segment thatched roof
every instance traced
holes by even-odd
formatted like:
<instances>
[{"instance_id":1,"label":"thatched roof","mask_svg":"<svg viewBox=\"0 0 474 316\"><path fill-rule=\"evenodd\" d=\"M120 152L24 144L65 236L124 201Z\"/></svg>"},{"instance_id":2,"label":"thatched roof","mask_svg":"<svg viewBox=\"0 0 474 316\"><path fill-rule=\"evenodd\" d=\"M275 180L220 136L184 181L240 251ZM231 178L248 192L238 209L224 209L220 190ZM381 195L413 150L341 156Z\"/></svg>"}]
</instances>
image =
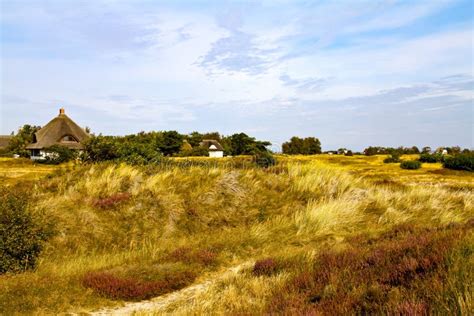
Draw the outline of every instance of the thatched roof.
<instances>
[{"instance_id":1,"label":"thatched roof","mask_svg":"<svg viewBox=\"0 0 474 316\"><path fill-rule=\"evenodd\" d=\"M200 142L200 146L204 147L210 151L224 151L224 149L220 143L216 140L211 140L207 139L209 140L202 140L204 141Z\"/></svg>"},{"instance_id":2,"label":"thatched roof","mask_svg":"<svg viewBox=\"0 0 474 316\"><path fill-rule=\"evenodd\" d=\"M9 143L9 142L13 136L9 135L0 135L0 149L3 149L7 147Z\"/></svg>"},{"instance_id":3,"label":"thatched roof","mask_svg":"<svg viewBox=\"0 0 474 316\"><path fill-rule=\"evenodd\" d=\"M64 109L60 109L60 114L37 132L35 134L35 142L34 142L26 147L28 149L41 149L50 147L54 145L61 145L73 149L84 149L82 142L90 137L86 131L80 127L65 114Z\"/></svg>"}]
</instances>

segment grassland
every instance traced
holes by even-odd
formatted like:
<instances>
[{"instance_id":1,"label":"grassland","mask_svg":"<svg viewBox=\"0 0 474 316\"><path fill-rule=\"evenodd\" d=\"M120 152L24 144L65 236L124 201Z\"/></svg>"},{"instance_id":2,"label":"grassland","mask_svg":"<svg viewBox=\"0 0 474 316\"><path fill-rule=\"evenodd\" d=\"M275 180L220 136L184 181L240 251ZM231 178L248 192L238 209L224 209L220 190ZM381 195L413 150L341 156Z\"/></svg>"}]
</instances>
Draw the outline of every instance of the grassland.
<instances>
[{"instance_id":1,"label":"grassland","mask_svg":"<svg viewBox=\"0 0 474 316\"><path fill-rule=\"evenodd\" d=\"M142 167L109 164L48 167L38 166L26 161L0 160L0 174L8 185L23 184L31 195L31 211L55 226L55 235L47 242L36 271L0 276L0 314L55 314L59 312L88 312L98 308L120 306L126 301L135 301L175 291L211 278L218 280L191 299L187 298L145 313L206 314L256 314L275 313L300 314L403 313L468 314L472 312L474 185L472 173L442 169L440 164L424 164L420 170L403 170L396 164L382 164L384 156L278 156L278 165L267 169L253 168L246 158L172 160L167 165ZM240 265L244 267L240 272L228 275L228 269Z\"/></svg>"}]
</instances>

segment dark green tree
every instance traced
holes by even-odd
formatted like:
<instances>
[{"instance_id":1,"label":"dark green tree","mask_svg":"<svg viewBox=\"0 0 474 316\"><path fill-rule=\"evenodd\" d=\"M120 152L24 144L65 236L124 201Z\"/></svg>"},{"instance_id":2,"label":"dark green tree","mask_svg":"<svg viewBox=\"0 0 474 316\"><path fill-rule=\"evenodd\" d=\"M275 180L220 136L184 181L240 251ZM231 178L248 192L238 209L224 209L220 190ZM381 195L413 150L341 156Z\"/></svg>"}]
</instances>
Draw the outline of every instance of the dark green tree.
<instances>
[{"instance_id":1,"label":"dark green tree","mask_svg":"<svg viewBox=\"0 0 474 316\"><path fill-rule=\"evenodd\" d=\"M26 124L26 125L22 126L10 141L7 150L13 154L17 154L23 157L30 157L30 152L24 148L28 145L34 141L34 134L42 127L36 126Z\"/></svg>"},{"instance_id":2,"label":"dark green tree","mask_svg":"<svg viewBox=\"0 0 474 316\"><path fill-rule=\"evenodd\" d=\"M184 136L180 134L176 131L166 131L162 133L163 139L162 138L162 143L158 145L158 147L163 154L167 156L170 156L174 154L179 153L181 147L184 139Z\"/></svg>"},{"instance_id":3,"label":"dark green tree","mask_svg":"<svg viewBox=\"0 0 474 316\"><path fill-rule=\"evenodd\" d=\"M321 152L321 144L318 138L312 137L302 138L295 136L291 138L289 142L285 142L282 146L283 153L288 154L307 154L305 155L320 154Z\"/></svg>"}]
</instances>

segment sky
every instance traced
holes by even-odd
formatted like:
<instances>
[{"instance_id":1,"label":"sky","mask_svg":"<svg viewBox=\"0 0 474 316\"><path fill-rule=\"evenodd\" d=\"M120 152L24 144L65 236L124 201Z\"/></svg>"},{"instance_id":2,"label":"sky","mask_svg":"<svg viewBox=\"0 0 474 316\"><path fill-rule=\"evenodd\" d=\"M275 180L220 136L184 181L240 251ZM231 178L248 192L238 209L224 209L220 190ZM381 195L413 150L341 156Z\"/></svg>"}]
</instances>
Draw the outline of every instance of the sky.
<instances>
[{"instance_id":1,"label":"sky","mask_svg":"<svg viewBox=\"0 0 474 316\"><path fill-rule=\"evenodd\" d=\"M225 135L241 132L273 143L272 149L279 151L282 143L294 136L320 138L324 151L342 147L359 150L371 145L388 146L458 146L473 148L474 40L473 1L342 1L210 1L0 0L0 68L0 134L10 134L24 124L44 125L57 114L60 107L81 126L87 126L96 134L121 135L154 130L176 130L181 133L217 131Z\"/></svg>"}]
</instances>

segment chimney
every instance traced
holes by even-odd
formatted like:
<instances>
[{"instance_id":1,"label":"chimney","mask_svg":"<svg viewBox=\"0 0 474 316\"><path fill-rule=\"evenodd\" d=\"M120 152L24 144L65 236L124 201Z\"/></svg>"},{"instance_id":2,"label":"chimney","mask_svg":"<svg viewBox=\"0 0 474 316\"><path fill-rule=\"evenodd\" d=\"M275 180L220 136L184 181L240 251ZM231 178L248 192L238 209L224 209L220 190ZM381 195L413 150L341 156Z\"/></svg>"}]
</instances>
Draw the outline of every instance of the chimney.
<instances>
[{"instance_id":1,"label":"chimney","mask_svg":"<svg viewBox=\"0 0 474 316\"><path fill-rule=\"evenodd\" d=\"M59 112L60 116L61 114L65 114L65 109L64 108L60 108Z\"/></svg>"}]
</instances>

